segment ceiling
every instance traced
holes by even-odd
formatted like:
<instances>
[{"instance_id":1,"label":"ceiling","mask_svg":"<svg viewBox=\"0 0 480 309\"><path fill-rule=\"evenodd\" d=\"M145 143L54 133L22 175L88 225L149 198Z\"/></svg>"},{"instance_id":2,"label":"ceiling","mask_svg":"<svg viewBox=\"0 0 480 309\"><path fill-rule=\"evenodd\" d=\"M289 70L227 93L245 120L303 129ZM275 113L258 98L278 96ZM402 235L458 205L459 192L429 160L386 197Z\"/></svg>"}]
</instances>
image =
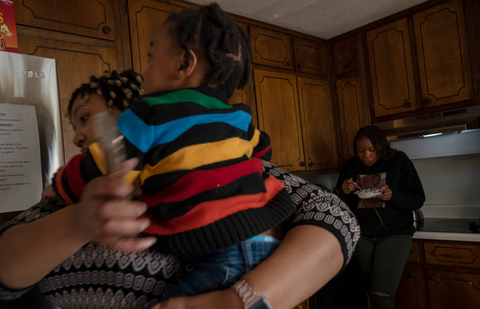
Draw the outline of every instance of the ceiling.
<instances>
[{"instance_id":1,"label":"ceiling","mask_svg":"<svg viewBox=\"0 0 480 309\"><path fill-rule=\"evenodd\" d=\"M380 19L427 1L428 0L216 0L221 6L226 11L282 27L325 39L329 39ZM189 0L192 2L203 4L209 4L213 0Z\"/></svg>"}]
</instances>

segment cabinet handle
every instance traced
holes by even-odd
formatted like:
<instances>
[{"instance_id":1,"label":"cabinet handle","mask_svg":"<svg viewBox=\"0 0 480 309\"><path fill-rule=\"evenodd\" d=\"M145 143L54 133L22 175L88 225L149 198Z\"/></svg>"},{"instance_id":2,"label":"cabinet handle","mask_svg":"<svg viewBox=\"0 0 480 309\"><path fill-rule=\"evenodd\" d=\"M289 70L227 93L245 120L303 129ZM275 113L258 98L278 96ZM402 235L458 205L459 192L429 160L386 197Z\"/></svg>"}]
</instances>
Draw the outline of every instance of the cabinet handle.
<instances>
[{"instance_id":1,"label":"cabinet handle","mask_svg":"<svg viewBox=\"0 0 480 309\"><path fill-rule=\"evenodd\" d=\"M305 167L306 163L305 165L305 162L300 162L300 166L303 167Z\"/></svg>"},{"instance_id":2,"label":"cabinet handle","mask_svg":"<svg viewBox=\"0 0 480 309\"><path fill-rule=\"evenodd\" d=\"M107 25L103 27L103 31L104 33L109 34L112 32L112 28L109 26Z\"/></svg>"},{"instance_id":3,"label":"cabinet handle","mask_svg":"<svg viewBox=\"0 0 480 309\"><path fill-rule=\"evenodd\" d=\"M428 98L424 98L423 101L425 104L429 104L431 101L431 99L427 97Z\"/></svg>"},{"instance_id":4,"label":"cabinet handle","mask_svg":"<svg viewBox=\"0 0 480 309\"><path fill-rule=\"evenodd\" d=\"M293 65L292 64L292 61L288 61L285 63L289 66Z\"/></svg>"},{"instance_id":5,"label":"cabinet handle","mask_svg":"<svg viewBox=\"0 0 480 309\"><path fill-rule=\"evenodd\" d=\"M315 165L313 163L309 163L309 167L313 167Z\"/></svg>"},{"instance_id":6,"label":"cabinet handle","mask_svg":"<svg viewBox=\"0 0 480 309\"><path fill-rule=\"evenodd\" d=\"M435 281L436 279L436 277L434 276L429 276L426 278L430 281Z\"/></svg>"},{"instance_id":7,"label":"cabinet handle","mask_svg":"<svg viewBox=\"0 0 480 309\"><path fill-rule=\"evenodd\" d=\"M411 107L412 105L413 104L409 101L407 101L406 104L407 107Z\"/></svg>"},{"instance_id":8,"label":"cabinet handle","mask_svg":"<svg viewBox=\"0 0 480 309\"><path fill-rule=\"evenodd\" d=\"M464 258L464 255L462 254L440 254L441 257L451 258L453 259L457 259Z\"/></svg>"},{"instance_id":9,"label":"cabinet handle","mask_svg":"<svg viewBox=\"0 0 480 309\"><path fill-rule=\"evenodd\" d=\"M407 273L406 276L408 279L412 279L415 278L415 274L413 273Z\"/></svg>"}]
</instances>

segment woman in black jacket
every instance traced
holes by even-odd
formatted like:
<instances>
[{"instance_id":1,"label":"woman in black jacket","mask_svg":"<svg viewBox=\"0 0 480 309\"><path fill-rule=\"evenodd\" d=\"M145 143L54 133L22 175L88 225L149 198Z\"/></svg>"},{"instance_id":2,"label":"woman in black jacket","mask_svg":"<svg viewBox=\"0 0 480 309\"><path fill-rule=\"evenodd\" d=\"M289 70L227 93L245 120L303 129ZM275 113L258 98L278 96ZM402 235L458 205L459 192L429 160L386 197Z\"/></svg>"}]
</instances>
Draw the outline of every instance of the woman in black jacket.
<instances>
[{"instance_id":1,"label":"woman in black jacket","mask_svg":"<svg viewBox=\"0 0 480 309\"><path fill-rule=\"evenodd\" d=\"M421 182L413 164L405 153L392 149L381 128L373 126L367 126L359 130L354 140L355 157L347 161L341 170L336 190L354 211L359 221L361 229L361 237L354 254L356 260L367 290L370 294L371 309L393 308L393 299L409 254L415 229L413 225L413 210L421 208L425 200L425 196ZM353 192L359 190L356 185L362 189L378 190L382 193L370 199L361 199Z\"/></svg>"}]
</instances>

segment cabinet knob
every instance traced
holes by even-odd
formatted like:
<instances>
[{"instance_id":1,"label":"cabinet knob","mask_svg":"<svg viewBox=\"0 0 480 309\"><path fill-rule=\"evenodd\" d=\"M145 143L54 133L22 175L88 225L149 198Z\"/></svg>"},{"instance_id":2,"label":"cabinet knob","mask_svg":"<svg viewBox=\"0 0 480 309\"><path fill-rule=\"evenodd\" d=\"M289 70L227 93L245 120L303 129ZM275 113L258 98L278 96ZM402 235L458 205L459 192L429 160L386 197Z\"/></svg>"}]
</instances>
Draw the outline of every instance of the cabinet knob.
<instances>
[{"instance_id":1,"label":"cabinet knob","mask_svg":"<svg viewBox=\"0 0 480 309\"><path fill-rule=\"evenodd\" d=\"M288 61L285 63L289 66L293 65L292 64L292 61Z\"/></svg>"},{"instance_id":2,"label":"cabinet knob","mask_svg":"<svg viewBox=\"0 0 480 309\"><path fill-rule=\"evenodd\" d=\"M406 276L408 279L413 279L415 276L415 274L413 273L407 273Z\"/></svg>"},{"instance_id":3,"label":"cabinet knob","mask_svg":"<svg viewBox=\"0 0 480 309\"><path fill-rule=\"evenodd\" d=\"M424 98L423 101L425 104L429 104L431 101L431 99L427 97L428 98Z\"/></svg>"},{"instance_id":4,"label":"cabinet knob","mask_svg":"<svg viewBox=\"0 0 480 309\"><path fill-rule=\"evenodd\" d=\"M354 67L355 66L355 62L353 61L352 60L349 64L350 67Z\"/></svg>"},{"instance_id":5,"label":"cabinet knob","mask_svg":"<svg viewBox=\"0 0 480 309\"><path fill-rule=\"evenodd\" d=\"M413 104L409 101L407 101L406 104L407 107L411 107L412 105Z\"/></svg>"},{"instance_id":6,"label":"cabinet knob","mask_svg":"<svg viewBox=\"0 0 480 309\"><path fill-rule=\"evenodd\" d=\"M309 163L309 167L313 167L315 165L313 163Z\"/></svg>"},{"instance_id":7,"label":"cabinet knob","mask_svg":"<svg viewBox=\"0 0 480 309\"><path fill-rule=\"evenodd\" d=\"M305 165L305 162L300 162L300 166L303 167L305 167L306 163Z\"/></svg>"},{"instance_id":8,"label":"cabinet knob","mask_svg":"<svg viewBox=\"0 0 480 309\"><path fill-rule=\"evenodd\" d=\"M302 64L298 64L298 68L302 69L303 67L303 65Z\"/></svg>"},{"instance_id":9,"label":"cabinet knob","mask_svg":"<svg viewBox=\"0 0 480 309\"><path fill-rule=\"evenodd\" d=\"M436 279L436 277L434 276L429 276L426 278L430 281L435 281Z\"/></svg>"},{"instance_id":10,"label":"cabinet knob","mask_svg":"<svg viewBox=\"0 0 480 309\"><path fill-rule=\"evenodd\" d=\"M107 25L103 27L103 31L104 33L109 34L112 32L112 28L109 26Z\"/></svg>"}]
</instances>

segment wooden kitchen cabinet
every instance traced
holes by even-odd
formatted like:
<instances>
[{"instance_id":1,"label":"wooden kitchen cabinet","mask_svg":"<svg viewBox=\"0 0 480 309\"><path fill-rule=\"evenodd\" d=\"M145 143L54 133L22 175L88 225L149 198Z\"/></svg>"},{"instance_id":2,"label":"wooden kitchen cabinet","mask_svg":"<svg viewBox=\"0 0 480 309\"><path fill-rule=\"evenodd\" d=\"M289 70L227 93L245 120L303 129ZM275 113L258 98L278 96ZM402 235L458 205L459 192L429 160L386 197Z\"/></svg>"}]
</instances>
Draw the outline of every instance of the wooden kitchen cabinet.
<instances>
[{"instance_id":1,"label":"wooden kitchen cabinet","mask_svg":"<svg viewBox=\"0 0 480 309\"><path fill-rule=\"evenodd\" d=\"M122 70L117 65L117 56L115 48L102 47L93 45L74 43L27 35L19 33L18 37L19 53L55 59L57 68L58 85L61 110L65 160L66 163L75 155L80 153L78 147L73 144L74 133L69 121L68 112L68 105L73 91L82 84L88 82L90 76L94 75L99 76L106 70Z\"/></svg>"},{"instance_id":2,"label":"wooden kitchen cabinet","mask_svg":"<svg viewBox=\"0 0 480 309\"><path fill-rule=\"evenodd\" d=\"M334 74L338 75L342 74L359 69L359 65L357 53L356 39L353 37L334 43L332 46L332 59L334 70Z\"/></svg>"},{"instance_id":3,"label":"wooden kitchen cabinet","mask_svg":"<svg viewBox=\"0 0 480 309\"><path fill-rule=\"evenodd\" d=\"M332 100L330 92L330 84L328 80L313 79L297 77L298 86L300 109L305 155L306 171L337 168L338 164L337 147L335 129L333 118L333 111Z\"/></svg>"},{"instance_id":4,"label":"wooden kitchen cabinet","mask_svg":"<svg viewBox=\"0 0 480 309\"><path fill-rule=\"evenodd\" d=\"M281 73L262 70L254 70L255 87L259 129L266 132L270 135L273 153L272 158L272 163L289 171L294 171L305 170L305 164L302 134L296 76L289 73Z\"/></svg>"},{"instance_id":5,"label":"wooden kitchen cabinet","mask_svg":"<svg viewBox=\"0 0 480 309\"><path fill-rule=\"evenodd\" d=\"M408 23L406 18L400 20L375 29L367 32L367 39L370 69L375 116L380 117L405 112L412 111L418 108L417 104L409 34Z\"/></svg>"},{"instance_id":6,"label":"wooden kitchen cabinet","mask_svg":"<svg viewBox=\"0 0 480 309\"><path fill-rule=\"evenodd\" d=\"M347 160L351 158L355 155L353 145L354 138L360 128L369 124L365 115L365 110L359 74L355 74L337 79L336 84L336 90L340 123L341 137L344 154L344 160Z\"/></svg>"},{"instance_id":7,"label":"wooden kitchen cabinet","mask_svg":"<svg viewBox=\"0 0 480 309\"><path fill-rule=\"evenodd\" d=\"M456 266L480 269L480 245L472 245L450 244L429 242L424 244L425 255L426 263L436 265Z\"/></svg>"},{"instance_id":8,"label":"wooden kitchen cabinet","mask_svg":"<svg viewBox=\"0 0 480 309\"><path fill-rule=\"evenodd\" d=\"M435 270L427 270L428 292L430 304L430 309L478 309L480 302L480 275L476 275L465 273L450 272Z\"/></svg>"},{"instance_id":9,"label":"wooden kitchen cabinet","mask_svg":"<svg viewBox=\"0 0 480 309\"><path fill-rule=\"evenodd\" d=\"M413 15L414 22L422 100L422 106L429 107L453 103L473 99L472 82L465 24L463 0L453 0L438 5Z\"/></svg>"},{"instance_id":10,"label":"wooden kitchen cabinet","mask_svg":"<svg viewBox=\"0 0 480 309\"><path fill-rule=\"evenodd\" d=\"M328 45L316 42L298 38L294 38L293 41L294 52L295 62L295 67L296 71L305 73L318 75L325 76L329 76L328 56Z\"/></svg>"},{"instance_id":11,"label":"wooden kitchen cabinet","mask_svg":"<svg viewBox=\"0 0 480 309\"><path fill-rule=\"evenodd\" d=\"M116 30L115 13L117 4L115 0L95 0L69 1L47 0L14 0L16 20L17 24L57 31L110 40L114 40Z\"/></svg>"},{"instance_id":12,"label":"wooden kitchen cabinet","mask_svg":"<svg viewBox=\"0 0 480 309\"><path fill-rule=\"evenodd\" d=\"M250 26L250 32L252 55L252 63L270 66L285 69L293 70L294 66L292 50L292 41L291 37L285 34L262 28L254 26Z\"/></svg>"},{"instance_id":13,"label":"wooden kitchen cabinet","mask_svg":"<svg viewBox=\"0 0 480 309\"><path fill-rule=\"evenodd\" d=\"M419 266L415 264L407 264L401 278L400 283L397 290L395 294L394 308L403 309L427 309L427 307L424 295L425 291L425 279L424 274Z\"/></svg>"}]
</instances>

